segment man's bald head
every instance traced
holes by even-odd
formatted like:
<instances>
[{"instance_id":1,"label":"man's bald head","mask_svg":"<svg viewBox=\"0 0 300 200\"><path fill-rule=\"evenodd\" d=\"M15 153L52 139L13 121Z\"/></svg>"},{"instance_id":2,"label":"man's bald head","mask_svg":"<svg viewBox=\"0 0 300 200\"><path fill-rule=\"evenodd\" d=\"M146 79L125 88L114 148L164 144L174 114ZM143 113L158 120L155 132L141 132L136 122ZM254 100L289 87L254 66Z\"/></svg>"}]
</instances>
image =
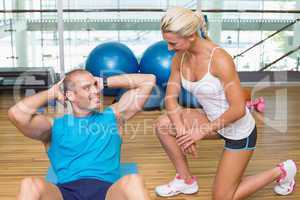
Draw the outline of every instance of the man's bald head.
<instances>
[{"instance_id":1,"label":"man's bald head","mask_svg":"<svg viewBox=\"0 0 300 200\"><path fill-rule=\"evenodd\" d=\"M72 90L70 91L74 90L75 86L76 86L76 82L78 78L78 76L79 76L83 74L87 74L92 75L89 72L83 69L76 69L74 70L73 70L67 73L64 79L63 84L64 90L64 94L66 94L66 92Z\"/></svg>"}]
</instances>

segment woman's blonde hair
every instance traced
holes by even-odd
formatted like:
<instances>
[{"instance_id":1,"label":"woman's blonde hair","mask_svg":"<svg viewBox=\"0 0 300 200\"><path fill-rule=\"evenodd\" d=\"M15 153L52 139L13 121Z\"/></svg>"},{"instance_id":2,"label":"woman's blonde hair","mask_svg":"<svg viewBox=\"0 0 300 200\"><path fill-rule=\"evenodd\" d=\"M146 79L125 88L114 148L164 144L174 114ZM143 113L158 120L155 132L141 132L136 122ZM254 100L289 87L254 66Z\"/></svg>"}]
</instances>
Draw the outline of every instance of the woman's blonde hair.
<instances>
[{"instance_id":1,"label":"woman's blonde hair","mask_svg":"<svg viewBox=\"0 0 300 200\"><path fill-rule=\"evenodd\" d=\"M167 10L166 14L162 17L161 21L160 28L163 33L166 32L170 32L178 34L183 37L187 37L193 35L194 33L198 33L200 37L208 38L207 37L207 25L205 21L205 19L201 11L197 11L193 12L192 10L186 8L180 7L175 7Z\"/></svg>"}]
</instances>

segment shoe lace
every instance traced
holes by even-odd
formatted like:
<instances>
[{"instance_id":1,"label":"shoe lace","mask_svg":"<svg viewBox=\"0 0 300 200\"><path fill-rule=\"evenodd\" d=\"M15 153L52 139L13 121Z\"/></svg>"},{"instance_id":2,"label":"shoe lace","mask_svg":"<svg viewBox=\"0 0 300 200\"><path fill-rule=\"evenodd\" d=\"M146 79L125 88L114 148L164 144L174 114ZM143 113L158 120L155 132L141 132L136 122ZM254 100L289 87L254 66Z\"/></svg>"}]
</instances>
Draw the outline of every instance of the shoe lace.
<instances>
[{"instance_id":1,"label":"shoe lace","mask_svg":"<svg viewBox=\"0 0 300 200\"><path fill-rule=\"evenodd\" d=\"M277 168L278 166L281 172L280 176L277 178L276 182L279 183L283 182L283 181L287 175L287 173L284 167L284 165L285 164L281 163L277 165Z\"/></svg>"}]
</instances>

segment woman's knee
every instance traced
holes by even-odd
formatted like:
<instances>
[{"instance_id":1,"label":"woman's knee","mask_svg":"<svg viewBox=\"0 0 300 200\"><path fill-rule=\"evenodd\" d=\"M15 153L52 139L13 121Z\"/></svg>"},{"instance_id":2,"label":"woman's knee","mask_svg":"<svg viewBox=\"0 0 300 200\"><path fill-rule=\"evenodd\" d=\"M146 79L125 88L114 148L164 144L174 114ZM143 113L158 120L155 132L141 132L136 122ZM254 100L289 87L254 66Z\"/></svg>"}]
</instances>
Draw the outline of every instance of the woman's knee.
<instances>
[{"instance_id":1,"label":"woman's knee","mask_svg":"<svg viewBox=\"0 0 300 200\"><path fill-rule=\"evenodd\" d=\"M233 195L229 194L225 192L226 193L213 193L213 200L234 200L233 197Z\"/></svg>"},{"instance_id":2,"label":"woman's knee","mask_svg":"<svg viewBox=\"0 0 300 200\"><path fill-rule=\"evenodd\" d=\"M207 123L208 121L207 117L206 116L201 110L197 109L184 109L182 113L182 118L186 126L191 127L197 127Z\"/></svg>"},{"instance_id":3,"label":"woman's knee","mask_svg":"<svg viewBox=\"0 0 300 200\"><path fill-rule=\"evenodd\" d=\"M166 115L162 115L164 116L160 116L154 123L154 125L156 132L157 136L160 137L166 135L168 135L171 128L171 123L169 117Z\"/></svg>"},{"instance_id":4,"label":"woman's knee","mask_svg":"<svg viewBox=\"0 0 300 200\"><path fill-rule=\"evenodd\" d=\"M234 194L235 192L233 189L232 191L227 189L220 189L216 188L218 189L213 189L213 200L238 200L234 198Z\"/></svg>"}]
</instances>

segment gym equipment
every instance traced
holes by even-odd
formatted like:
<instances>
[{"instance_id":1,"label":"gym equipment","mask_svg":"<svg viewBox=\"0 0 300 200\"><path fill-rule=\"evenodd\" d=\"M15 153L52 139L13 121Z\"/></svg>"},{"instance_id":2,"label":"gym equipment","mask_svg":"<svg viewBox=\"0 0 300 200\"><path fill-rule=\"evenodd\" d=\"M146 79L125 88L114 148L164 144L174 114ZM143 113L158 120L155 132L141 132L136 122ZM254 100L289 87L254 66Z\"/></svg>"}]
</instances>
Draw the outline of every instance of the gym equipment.
<instances>
[{"instance_id":1,"label":"gym equipment","mask_svg":"<svg viewBox=\"0 0 300 200\"><path fill-rule=\"evenodd\" d=\"M165 91L164 89L158 86L155 86L152 91L151 94L144 105L144 109L145 111L152 110L159 110L163 108L164 107L164 103Z\"/></svg>"},{"instance_id":2,"label":"gym equipment","mask_svg":"<svg viewBox=\"0 0 300 200\"><path fill-rule=\"evenodd\" d=\"M265 107L265 99L262 97L260 97L256 99L251 101L247 101L246 106L247 104L247 106L250 110L251 111L255 110L262 113L263 111L264 113Z\"/></svg>"},{"instance_id":3,"label":"gym equipment","mask_svg":"<svg viewBox=\"0 0 300 200\"><path fill-rule=\"evenodd\" d=\"M202 107L195 96L191 93L182 87L181 90L179 97L179 104L185 107L192 108L202 108Z\"/></svg>"},{"instance_id":4,"label":"gym equipment","mask_svg":"<svg viewBox=\"0 0 300 200\"><path fill-rule=\"evenodd\" d=\"M174 51L169 51L167 42L163 41L159 41L147 48L142 57L140 63L140 73L150 74L154 74L156 77L156 81L157 85L163 88L166 88L166 85L168 81L171 69L171 67L172 59L175 53Z\"/></svg>"},{"instance_id":5,"label":"gym equipment","mask_svg":"<svg viewBox=\"0 0 300 200\"><path fill-rule=\"evenodd\" d=\"M156 89L153 90L151 95L146 103L144 107L145 110L149 110L158 109L162 108L164 104L165 91L169 77L170 76L172 59L175 53L174 51L168 51L168 45L166 41L160 41L155 43L146 49L141 59L140 66L140 73L150 74L154 74L156 77L156 83L158 87L158 90ZM181 93L179 97L179 102L182 106L194 108L202 108L193 95L187 91L182 88Z\"/></svg>"},{"instance_id":6,"label":"gym equipment","mask_svg":"<svg viewBox=\"0 0 300 200\"><path fill-rule=\"evenodd\" d=\"M90 53L86 61L86 70L90 72L95 76L102 77L108 77L113 75L117 75L127 73L137 73L139 70L139 66L136 58L132 51L125 45L121 43L117 42L109 42L98 45L94 48ZM118 89L104 89L103 94L109 96L114 96L118 94Z\"/></svg>"},{"instance_id":7,"label":"gym equipment","mask_svg":"<svg viewBox=\"0 0 300 200\"><path fill-rule=\"evenodd\" d=\"M156 85L153 89L143 108L144 111L155 110L159 110L164 108L165 104L164 105L165 95L165 89ZM194 95L189 92L183 88L182 88L180 93L178 101L180 105L184 106L182 107L195 108L202 108L202 107ZM119 101L121 97L127 90L123 89L121 89L119 93L115 98L115 102Z\"/></svg>"},{"instance_id":8,"label":"gym equipment","mask_svg":"<svg viewBox=\"0 0 300 200\"><path fill-rule=\"evenodd\" d=\"M49 67L42 68L40 67L21 67L13 68L7 67L5 68L0 68L0 90L10 90L19 95L31 96L40 91L48 89L54 84L56 80L56 76L53 68ZM55 107L56 105L55 100L48 102L48 105ZM38 109L39 114L45 112L45 106Z\"/></svg>"},{"instance_id":9,"label":"gym equipment","mask_svg":"<svg viewBox=\"0 0 300 200\"><path fill-rule=\"evenodd\" d=\"M48 67L43 68L37 67L19 67L15 68L5 67L4 68L0 68L0 80L1 78L0 86L0 90L19 90L34 89L36 92L50 88L54 83L55 81L55 73L53 69L54 68Z\"/></svg>"},{"instance_id":10,"label":"gym equipment","mask_svg":"<svg viewBox=\"0 0 300 200\"><path fill-rule=\"evenodd\" d=\"M164 106L165 89L162 88L156 85L153 89L150 96L148 98L145 104L144 105L143 110L147 111L152 110L158 110L163 108ZM115 98L115 102L119 101L121 97L127 90L125 89L121 89L118 94Z\"/></svg>"}]
</instances>

